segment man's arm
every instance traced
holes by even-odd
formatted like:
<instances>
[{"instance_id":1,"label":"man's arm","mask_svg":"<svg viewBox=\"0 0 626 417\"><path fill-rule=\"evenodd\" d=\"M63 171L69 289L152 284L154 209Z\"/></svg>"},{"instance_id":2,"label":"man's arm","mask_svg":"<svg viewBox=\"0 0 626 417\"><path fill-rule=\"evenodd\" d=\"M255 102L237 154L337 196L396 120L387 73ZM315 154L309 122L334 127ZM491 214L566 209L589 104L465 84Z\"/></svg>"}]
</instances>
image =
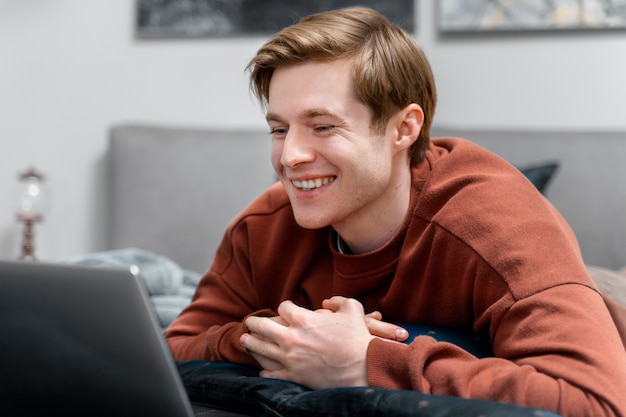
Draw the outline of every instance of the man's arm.
<instances>
[{"instance_id":1,"label":"man's arm","mask_svg":"<svg viewBox=\"0 0 626 417\"><path fill-rule=\"evenodd\" d=\"M370 385L398 389L409 389L426 393L487 399L545 409L567 416L621 416L625 408L620 393L626 388L625 375L615 375L625 367L623 363L611 365L602 353L594 349L594 344L601 343L604 349L623 349L618 336L601 331L602 326L594 328L593 322L604 315L602 322L610 319L603 307L600 297L590 303L589 288L575 285L556 288L520 303L509 311L500 326L493 347L498 357L478 358L458 346L421 335L408 345L373 336L368 329L361 305L356 300L334 297L324 306L333 312L308 311L286 301L279 309L281 324L266 318L250 317L245 321L250 333L242 335L241 342L263 366L262 376L288 380L316 389L344 386ZM580 329L558 324L580 322ZM612 381L610 387L600 383Z\"/></svg>"}]
</instances>

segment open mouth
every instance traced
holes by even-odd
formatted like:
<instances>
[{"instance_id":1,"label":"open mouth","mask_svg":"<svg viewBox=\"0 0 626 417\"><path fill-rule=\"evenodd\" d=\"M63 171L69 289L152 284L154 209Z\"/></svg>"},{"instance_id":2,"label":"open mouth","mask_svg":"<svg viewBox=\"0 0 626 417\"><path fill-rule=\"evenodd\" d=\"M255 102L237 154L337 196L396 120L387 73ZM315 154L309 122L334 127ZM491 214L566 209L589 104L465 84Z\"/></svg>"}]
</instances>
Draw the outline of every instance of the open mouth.
<instances>
[{"instance_id":1,"label":"open mouth","mask_svg":"<svg viewBox=\"0 0 626 417\"><path fill-rule=\"evenodd\" d=\"M292 184L297 188L304 191L309 191L323 186L329 183L334 181L336 177L323 177L325 178L320 178L305 180L292 180Z\"/></svg>"}]
</instances>

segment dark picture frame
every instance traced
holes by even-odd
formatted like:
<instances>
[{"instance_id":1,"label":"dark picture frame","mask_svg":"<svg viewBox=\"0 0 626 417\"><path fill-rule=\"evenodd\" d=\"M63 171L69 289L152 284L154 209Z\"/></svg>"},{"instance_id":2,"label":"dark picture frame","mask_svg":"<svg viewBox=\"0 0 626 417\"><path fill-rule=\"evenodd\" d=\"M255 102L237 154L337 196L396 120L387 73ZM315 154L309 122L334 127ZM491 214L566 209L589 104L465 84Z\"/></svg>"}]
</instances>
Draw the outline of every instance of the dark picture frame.
<instances>
[{"instance_id":1,"label":"dark picture frame","mask_svg":"<svg viewBox=\"0 0 626 417\"><path fill-rule=\"evenodd\" d=\"M283 28L296 22L300 17L322 11L357 5L369 7L381 12L391 21L411 33L415 31L415 21L414 14L415 0L320 0L316 1L306 0L136 0L136 36L141 39L176 38L194 38L236 36L266 36L277 32Z\"/></svg>"},{"instance_id":2,"label":"dark picture frame","mask_svg":"<svg viewBox=\"0 0 626 417\"><path fill-rule=\"evenodd\" d=\"M626 29L626 0L506 0L437 0L437 25L440 33L504 32L527 31L599 30Z\"/></svg>"}]
</instances>

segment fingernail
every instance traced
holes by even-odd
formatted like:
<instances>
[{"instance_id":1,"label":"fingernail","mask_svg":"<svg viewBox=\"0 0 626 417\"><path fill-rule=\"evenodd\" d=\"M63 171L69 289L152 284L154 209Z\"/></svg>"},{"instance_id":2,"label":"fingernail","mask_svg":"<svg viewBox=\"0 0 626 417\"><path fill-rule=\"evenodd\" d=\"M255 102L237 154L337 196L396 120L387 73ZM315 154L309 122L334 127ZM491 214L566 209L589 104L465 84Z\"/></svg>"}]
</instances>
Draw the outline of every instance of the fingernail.
<instances>
[{"instance_id":1,"label":"fingernail","mask_svg":"<svg viewBox=\"0 0 626 417\"><path fill-rule=\"evenodd\" d=\"M403 340L407 338L408 337L408 333L405 329L401 328L397 328L395 334L396 332L396 338L399 340Z\"/></svg>"}]
</instances>

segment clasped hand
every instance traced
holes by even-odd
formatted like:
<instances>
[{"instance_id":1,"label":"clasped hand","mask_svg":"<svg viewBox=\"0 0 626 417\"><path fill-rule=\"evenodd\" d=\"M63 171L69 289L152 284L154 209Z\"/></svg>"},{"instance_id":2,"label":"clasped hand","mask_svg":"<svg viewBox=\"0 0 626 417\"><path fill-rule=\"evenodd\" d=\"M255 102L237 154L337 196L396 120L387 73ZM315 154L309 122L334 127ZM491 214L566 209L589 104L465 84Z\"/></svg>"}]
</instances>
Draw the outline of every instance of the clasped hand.
<instances>
[{"instance_id":1,"label":"clasped hand","mask_svg":"<svg viewBox=\"0 0 626 417\"><path fill-rule=\"evenodd\" d=\"M336 296L323 301L321 309L313 311L300 307L289 301L282 302L278 308L278 316L269 318L253 316L247 318L245 324L248 330L240 339L240 343L259 363L263 369L260 376L288 380L315 389L343 386L367 386L366 356L369 343L374 338L378 337L394 341L405 341L409 334L400 327L390 323L383 322L380 312L373 312L366 315L361 303L354 299Z\"/></svg>"}]
</instances>

